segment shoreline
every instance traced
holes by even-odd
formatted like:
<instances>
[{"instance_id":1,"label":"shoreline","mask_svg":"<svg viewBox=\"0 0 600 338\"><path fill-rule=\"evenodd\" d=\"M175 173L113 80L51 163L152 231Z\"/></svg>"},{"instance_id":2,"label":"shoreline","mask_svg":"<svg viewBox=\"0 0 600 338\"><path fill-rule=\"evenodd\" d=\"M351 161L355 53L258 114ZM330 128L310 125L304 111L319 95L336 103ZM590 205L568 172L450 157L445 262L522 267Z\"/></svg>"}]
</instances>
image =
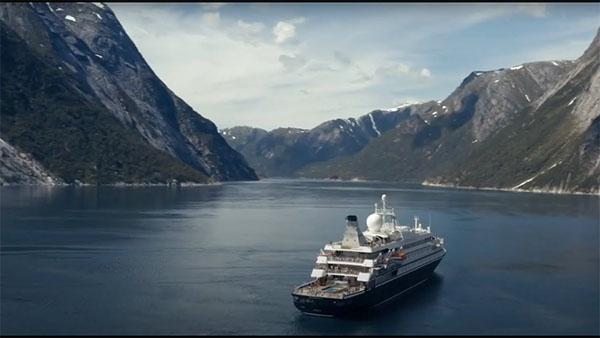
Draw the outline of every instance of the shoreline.
<instances>
[{"instance_id":1,"label":"shoreline","mask_svg":"<svg viewBox=\"0 0 600 338\"><path fill-rule=\"evenodd\" d=\"M421 183L422 186L431 187L436 187L458 189L470 190L491 191L499 191L521 193L551 194L558 195L584 195L595 196L600 197L600 191L596 192L572 191L566 191L562 189L557 188L551 189L540 189L538 188L529 190L527 189L502 188L496 187L485 187L463 186L454 184L446 183L435 183L425 181Z\"/></svg>"},{"instance_id":2,"label":"shoreline","mask_svg":"<svg viewBox=\"0 0 600 338\"><path fill-rule=\"evenodd\" d=\"M394 181L370 180L356 178L348 179L310 178L306 177L299 177L299 179L332 182L359 182L366 183L370 182L383 183L398 183L418 185L424 187L434 187L452 189L474 190L485 191L498 191L518 193L531 193L542 194L565 195L583 195L600 197L600 190L595 192L577 191L566 191L558 188L550 189L530 189L532 190L524 189L503 188L495 187L484 187L464 186L447 183L435 183L426 181L418 182Z\"/></svg>"},{"instance_id":3,"label":"shoreline","mask_svg":"<svg viewBox=\"0 0 600 338\"><path fill-rule=\"evenodd\" d=\"M7 184L0 184L0 187L197 187L214 186L221 185L225 182L213 182L205 183L187 182L183 182L175 184L163 183L132 183L116 182L118 183L102 184L78 183L70 183L72 184L64 183L46 184L40 183L36 184L26 183L19 183L15 184L11 183Z\"/></svg>"},{"instance_id":4,"label":"shoreline","mask_svg":"<svg viewBox=\"0 0 600 338\"><path fill-rule=\"evenodd\" d=\"M548 189L520 189L492 187L484 187L464 186L448 183L435 183L426 181L420 182L387 181L375 180L370 180L355 178L347 179L312 178L302 177L279 177L277 178L262 178L258 180L246 181L233 181L236 182L259 182L265 180L274 179L311 180L315 181L334 182L367 183L371 182L378 183L396 183L413 184L425 187L432 187L463 190L488 191L498 191L518 193L531 193L542 194L565 195L583 195L600 197L600 189L596 192L574 191L566 191L560 188ZM135 183L115 182L117 183L103 184L75 183L69 184L65 183L45 184L41 183L37 184L16 184L8 183L0 184L0 187L21 187L25 186L30 187L121 187L125 188L132 187L198 187L217 186L225 184L227 182L211 182L207 183L185 182L181 182L176 184L168 183Z\"/></svg>"}]
</instances>

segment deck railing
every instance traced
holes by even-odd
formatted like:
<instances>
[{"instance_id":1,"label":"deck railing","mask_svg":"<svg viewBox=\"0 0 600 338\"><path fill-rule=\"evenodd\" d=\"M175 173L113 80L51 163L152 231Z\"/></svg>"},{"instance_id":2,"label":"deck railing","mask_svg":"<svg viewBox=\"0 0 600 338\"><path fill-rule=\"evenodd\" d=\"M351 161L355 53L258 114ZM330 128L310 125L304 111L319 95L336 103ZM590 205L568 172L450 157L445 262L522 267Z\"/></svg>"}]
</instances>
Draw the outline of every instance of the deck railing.
<instances>
[{"instance_id":1,"label":"deck railing","mask_svg":"<svg viewBox=\"0 0 600 338\"><path fill-rule=\"evenodd\" d=\"M326 290L336 285L334 284L329 284L322 286L314 284L312 284L299 288L296 293L309 296L319 296L324 297L341 299L348 295L364 290L365 287L362 285L356 285L346 286L334 291Z\"/></svg>"},{"instance_id":2,"label":"deck railing","mask_svg":"<svg viewBox=\"0 0 600 338\"><path fill-rule=\"evenodd\" d=\"M356 257L352 257L334 256L327 256L329 262L330 261L338 261L351 262L362 263L364 262L364 258Z\"/></svg>"}]
</instances>

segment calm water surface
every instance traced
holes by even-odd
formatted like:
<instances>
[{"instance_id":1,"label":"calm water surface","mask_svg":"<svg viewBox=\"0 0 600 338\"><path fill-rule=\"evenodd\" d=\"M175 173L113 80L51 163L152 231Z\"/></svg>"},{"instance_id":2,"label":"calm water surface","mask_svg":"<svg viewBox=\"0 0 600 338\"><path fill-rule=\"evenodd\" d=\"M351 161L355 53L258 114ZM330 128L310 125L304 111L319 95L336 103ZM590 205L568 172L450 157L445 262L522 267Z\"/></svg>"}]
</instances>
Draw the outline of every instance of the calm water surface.
<instances>
[{"instance_id":1,"label":"calm water surface","mask_svg":"<svg viewBox=\"0 0 600 338\"><path fill-rule=\"evenodd\" d=\"M600 334L599 257L599 198L595 196L568 196L499 192L450 190L381 183L267 180L259 182L180 188L154 187L132 188L109 187L59 188L13 187L1 189L0 258L1 277L0 334L439 334ZM386 192L402 223L412 223L412 215L419 215L426 224L431 214L432 230L445 238L448 252L432 279L390 304L353 319L331 319L304 316L293 307L291 289L308 279L315 259L324 242L341 239L345 227L344 216L356 213L362 225L381 194Z\"/></svg>"}]
</instances>

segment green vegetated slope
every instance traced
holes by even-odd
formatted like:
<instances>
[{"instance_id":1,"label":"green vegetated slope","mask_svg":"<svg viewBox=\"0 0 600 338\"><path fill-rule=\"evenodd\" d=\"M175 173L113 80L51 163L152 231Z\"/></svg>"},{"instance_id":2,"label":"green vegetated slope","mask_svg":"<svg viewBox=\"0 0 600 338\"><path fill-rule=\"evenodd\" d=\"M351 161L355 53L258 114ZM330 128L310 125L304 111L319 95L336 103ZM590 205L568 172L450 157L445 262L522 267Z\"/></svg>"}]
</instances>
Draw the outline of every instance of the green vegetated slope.
<instances>
[{"instance_id":1,"label":"green vegetated slope","mask_svg":"<svg viewBox=\"0 0 600 338\"><path fill-rule=\"evenodd\" d=\"M378 180L387 180L411 182L420 182L425 178L446 166L450 166L450 161L460 161L460 158L467 158L472 147L471 121L462 121L449 115L435 120L428 124L419 116L412 116L410 122L403 124L374 140L358 154L308 166L299 171L297 175L311 177L323 177L336 176L347 179L356 178Z\"/></svg>"},{"instance_id":2,"label":"green vegetated slope","mask_svg":"<svg viewBox=\"0 0 600 338\"><path fill-rule=\"evenodd\" d=\"M101 3L28 3L0 3L0 20L3 32L2 49L2 133L0 137L8 146L26 154L49 171L49 175L68 182L77 180L87 183L165 183L173 179L196 182L207 182L257 179L256 174L241 155L229 146L213 122L197 113L163 83L149 66L108 5ZM0 172L11 176L11 181L19 181L19 172L27 172L26 168L11 173L7 170ZM18 162L24 165L30 162Z\"/></svg>"},{"instance_id":3,"label":"green vegetated slope","mask_svg":"<svg viewBox=\"0 0 600 338\"><path fill-rule=\"evenodd\" d=\"M165 182L171 179L183 181L208 182L207 176L144 142L138 135L127 129L101 104L79 86L74 74L62 70L65 66L50 56L35 52L5 24L0 23L1 71L0 131L3 139L29 153L49 170L69 183L77 180L88 183L143 182Z\"/></svg>"},{"instance_id":4,"label":"green vegetated slope","mask_svg":"<svg viewBox=\"0 0 600 338\"><path fill-rule=\"evenodd\" d=\"M462 108L450 114L428 121L419 116L412 116L410 120L372 141L356 155L341 157L322 163L316 163L300 169L296 174L306 177L324 177L337 176L348 179L355 178L403 181L478 187L574 192L597 192L599 188L600 143L599 40L598 35L584 55L575 62L573 68L556 80L548 92L522 110L507 117L501 128L492 131L481 141L477 136L476 119L472 109L479 98L477 91L463 98Z\"/></svg>"},{"instance_id":5,"label":"green vegetated slope","mask_svg":"<svg viewBox=\"0 0 600 338\"><path fill-rule=\"evenodd\" d=\"M456 163L435 173L434 181L451 183L466 186L476 186L567 191L598 191L600 174L600 111L594 112L590 123L582 127L576 111L576 101L587 95L600 96L599 92L592 92L591 86L593 78L598 77L600 56L596 53L592 61L588 63L565 84L539 106L530 108L520 114L507 126L475 148L464 162ZM584 109L598 109L592 106Z\"/></svg>"},{"instance_id":6,"label":"green vegetated slope","mask_svg":"<svg viewBox=\"0 0 600 338\"><path fill-rule=\"evenodd\" d=\"M356 119L336 119L325 122L310 130L279 128L268 132L258 128L238 127L222 130L221 134L237 150L264 176L276 176L357 177L407 181L420 181L429 174L449 164L445 158L453 160L468 153L471 149L497 131L505 127L513 118L552 88L562 76L569 73L574 68L574 62L569 60L532 62L512 67L486 71L472 71L445 100L401 105L395 108L373 111ZM461 153L452 152L452 147L460 147ZM368 150L359 154L361 150L368 146Z\"/></svg>"}]
</instances>

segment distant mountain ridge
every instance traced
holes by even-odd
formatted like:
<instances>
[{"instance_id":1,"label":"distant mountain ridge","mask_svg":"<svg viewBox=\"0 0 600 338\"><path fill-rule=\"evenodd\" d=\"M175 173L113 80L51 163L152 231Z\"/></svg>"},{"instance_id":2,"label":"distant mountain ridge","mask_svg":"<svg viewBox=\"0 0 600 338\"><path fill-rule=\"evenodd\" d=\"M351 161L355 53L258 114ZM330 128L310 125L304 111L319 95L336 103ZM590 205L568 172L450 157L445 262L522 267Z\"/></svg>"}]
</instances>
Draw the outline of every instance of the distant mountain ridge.
<instances>
[{"instance_id":1,"label":"distant mountain ridge","mask_svg":"<svg viewBox=\"0 0 600 338\"><path fill-rule=\"evenodd\" d=\"M2 109L1 132L4 140L30 154L56 175L62 177L68 182L76 180L91 183L138 182L166 182L172 179L196 182L257 179L256 175L241 155L231 148L219 134L215 125L198 114L166 86L149 67L108 6L102 3L6 3L0 5L0 22L2 26Z\"/></svg>"},{"instance_id":2,"label":"distant mountain ridge","mask_svg":"<svg viewBox=\"0 0 600 338\"><path fill-rule=\"evenodd\" d=\"M593 41L583 55L574 62L574 66L565 74L543 95L529 107L509 122L507 126L491 137L488 142L475 149L465 165L454 164L454 168L439 172L431 180L435 183L466 186L493 186L502 188L562 192L585 192L600 193L600 29Z\"/></svg>"},{"instance_id":3,"label":"distant mountain ridge","mask_svg":"<svg viewBox=\"0 0 600 338\"><path fill-rule=\"evenodd\" d=\"M268 132L262 129L249 127L237 127L220 130L221 134L233 148L243 154L253 168L262 176L272 177L293 175L296 170L310 163L327 160L340 156L353 154L359 151L373 139L393 128L399 123L407 119L413 114L420 114L434 108L436 103L433 101L425 103L409 105L392 110L375 110L358 118L338 119L327 121L310 130L295 128L278 128Z\"/></svg>"},{"instance_id":4,"label":"distant mountain ridge","mask_svg":"<svg viewBox=\"0 0 600 338\"><path fill-rule=\"evenodd\" d=\"M363 122L360 128L351 128L353 119L328 121L315 128L288 136L279 129L270 132L244 127L245 135L253 135L252 140L238 139L240 128L231 128L220 131L235 149L240 151L261 174L323 178L331 177L402 181L445 185L570 192L595 192L600 190L598 118L600 111L598 100L599 88L597 65L600 55L597 36L581 58L574 60L533 62L497 70L471 72L447 98L439 102L432 101L389 111L375 111L358 119ZM316 150L327 146L336 150L323 157L316 156ZM292 167L288 163L288 157L296 161ZM323 132L323 126L328 126L329 134ZM346 137L327 137L337 133Z\"/></svg>"},{"instance_id":5,"label":"distant mountain ridge","mask_svg":"<svg viewBox=\"0 0 600 338\"><path fill-rule=\"evenodd\" d=\"M338 157L351 155L360 151L372 141L395 128L416 128L420 130L417 142L440 135L443 120L447 127L454 128L472 119L474 120L474 139L483 140L492 131L502 127L511 116L517 113L550 88L554 79L567 72L574 66L572 61L550 61L529 63L507 69L501 69L490 71L473 72L463 80L459 87L445 100L403 105L394 109L373 111L358 118L338 119L327 121L312 129L308 130L293 128L279 128L269 132L251 127L237 127L220 130L222 134L232 147L242 153L253 167L263 176L292 176L303 167L312 163L327 161Z\"/></svg>"},{"instance_id":6,"label":"distant mountain ridge","mask_svg":"<svg viewBox=\"0 0 600 338\"><path fill-rule=\"evenodd\" d=\"M487 120L495 122L488 124L476 118L489 116L475 112L466 116L459 110L412 130L396 128L370 143L360 152L352 156L306 166L296 173L301 176L316 177L326 177L334 174L343 178L359 177L367 179L400 180L443 185L562 192L600 192L600 85L599 77L600 51L599 35L595 39L583 55L573 62L568 63L553 81L535 81L541 85L539 91L527 90L522 93L528 103L520 109L500 109ZM529 71L527 64L510 69L515 72ZM480 91L475 91L476 102L470 106L476 107L481 101ZM510 103L518 103L518 94ZM562 63L549 62L559 68ZM465 81L451 97L465 85ZM499 108L497 100L492 108ZM480 111L489 113L490 109Z\"/></svg>"}]
</instances>

